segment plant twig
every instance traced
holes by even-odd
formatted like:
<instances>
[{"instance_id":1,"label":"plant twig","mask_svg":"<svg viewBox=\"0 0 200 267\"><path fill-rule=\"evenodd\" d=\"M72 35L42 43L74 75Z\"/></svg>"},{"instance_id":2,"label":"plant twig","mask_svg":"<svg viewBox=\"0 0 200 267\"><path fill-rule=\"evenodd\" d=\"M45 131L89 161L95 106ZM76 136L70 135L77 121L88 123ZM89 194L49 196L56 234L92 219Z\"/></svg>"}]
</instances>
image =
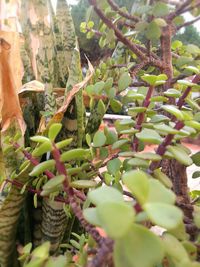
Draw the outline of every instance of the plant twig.
<instances>
[{"instance_id":1,"label":"plant twig","mask_svg":"<svg viewBox=\"0 0 200 267\"><path fill-rule=\"evenodd\" d=\"M141 20L137 17L132 15L127 12L122 11L118 5L112 0L107 0L107 1L114 11L115 11L120 15L125 18L131 20L135 22L139 22Z\"/></svg>"},{"instance_id":2,"label":"plant twig","mask_svg":"<svg viewBox=\"0 0 200 267\"><path fill-rule=\"evenodd\" d=\"M108 27L108 28L113 29L114 32L117 38L133 52L141 59L143 60L146 59L146 55L138 49L136 45L129 40L129 39L125 37L121 31L116 27L110 19L108 19L102 11L97 5L96 0L88 0L90 4L91 5L93 6L95 11L97 14Z\"/></svg>"},{"instance_id":3,"label":"plant twig","mask_svg":"<svg viewBox=\"0 0 200 267\"><path fill-rule=\"evenodd\" d=\"M143 102L142 107L148 108L146 107L148 107L150 103L150 99L154 90L154 86L149 86L149 88L147 92L146 96ZM136 122L135 129L141 131L143 121L144 121L145 116L145 112L143 112L138 114ZM135 135L134 137L132 146L133 150L133 151L137 151L138 149L139 141L138 143L138 139Z\"/></svg>"},{"instance_id":4,"label":"plant twig","mask_svg":"<svg viewBox=\"0 0 200 267\"><path fill-rule=\"evenodd\" d=\"M177 31L184 27L186 27L194 23L199 20L200 20L200 16L199 16L194 19L190 21L186 22L183 24L177 27Z\"/></svg>"}]
</instances>

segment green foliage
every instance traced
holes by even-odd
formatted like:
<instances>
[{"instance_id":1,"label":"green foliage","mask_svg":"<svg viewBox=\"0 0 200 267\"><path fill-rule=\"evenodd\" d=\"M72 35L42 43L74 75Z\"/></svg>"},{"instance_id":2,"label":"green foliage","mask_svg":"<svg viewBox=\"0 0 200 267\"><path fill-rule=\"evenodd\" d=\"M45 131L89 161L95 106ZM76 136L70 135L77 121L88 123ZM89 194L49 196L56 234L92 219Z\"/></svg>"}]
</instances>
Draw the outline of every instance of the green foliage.
<instances>
[{"instance_id":1,"label":"green foliage","mask_svg":"<svg viewBox=\"0 0 200 267\"><path fill-rule=\"evenodd\" d=\"M43 206L42 220L46 217L55 222L55 230L65 239L58 241L57 256L51 256L52 248L55 244L53 238L33 249L31 243L25 242L19 260L24 267L38 267L107 266L111 257L115 267L150 267L161 266L186 267L199 266L199 230L200 226L199 191L192 191L191 196L193 202L184 203L186 196L178 194L184 190L180 182L183 177L168 177L161 164L169 159L182 164L187 167L193 164L200 165L199 152L193 155L181 142L185 137L196 138L200 130L198 101L192 98L192 93L199 91L199 47L176 40L168 47L175 55L172 61L174 67L172 75L174 80L167 76L169 70L160 42L168 25L169 13L174 12L174 7L157 0L153 6L143 1L118 1L121 8L117 11L112 9L106 1L97 1L105 17L103 23L89 8L85 22L86 7L85 0L71 10L75 15L76 28L80 27L83 49L95 52L91 38L100 43L95 48L115 49L112 55L101 61L95 69L93 77L85 84L85 92L89 100L88 108L91 114L86 123L79 124L73 117L76 110L71 110L73 106L69 106L66 113L70 113L71 117L63 120L63 125L71 129L71 123L75 125L69 138L62 135L62 123L57 123L59 115L57 113L41 135L35 132L31 138L30 147L27 151L19 142L20 135L5 137L5 145L2 150L3 156L17 157L20 153L24 155L21 166L15 170L9 178L8 197L0 205L0 243L4 249L5 237L10 236L4 230L9 222L7 218L12 218L16 226L15 216L21 209L21 202L13 216L10 207L28 191L35 194L33 201L36 208L39 197L43 197L43 203L48 200L53 205L49 209ZM115 121L115 129L98 129L108 108L117 113L124 109L131 118ZM149 229L149 225L163 227L165 232L160 236ZM195 77L192 82L186 79L176 78L181 74L188 76L195 73ZM134 17L131 21L121 15L129 10ZM76 130L83 134L83 147L77 139ZM145 145L155 145L155 152L146 152ZM64 225L64 229L59 230L60 220ZM199 177L199 171L195 171L193 178ZM190 210L194 211L192 217L187 217ZM173 22L180 23L180 18L176 17ZM106 18L113 23L108 27ZM102 238L98 226L106 237ZM74 91L69 91L66 100L70 95ZM15 238L14 228L11 239ZM113 25L117 27L117 31L112 29ZM59 221L58 213L63 216ZM173 57L169 50L168 57ZM140 56L137 49L144 54ZM127 22L135 24L127 26ZM164 55L160 62L160 54ZM82 40L83 33L87 36ZM94 36L98 33L99 39ZM132 87L135 82L137 87ZM11 245L7 242L7 248Z\"/></svg>"}]
</instances>

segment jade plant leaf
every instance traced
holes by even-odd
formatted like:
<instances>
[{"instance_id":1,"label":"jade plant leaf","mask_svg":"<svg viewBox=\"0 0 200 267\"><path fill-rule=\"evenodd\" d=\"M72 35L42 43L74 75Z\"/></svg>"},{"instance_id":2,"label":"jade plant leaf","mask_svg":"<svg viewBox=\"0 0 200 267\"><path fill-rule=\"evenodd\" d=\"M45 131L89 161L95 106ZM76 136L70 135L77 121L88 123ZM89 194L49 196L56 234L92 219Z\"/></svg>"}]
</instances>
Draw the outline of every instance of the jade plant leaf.
<instances>
[{"instance_id":1,"label":"jade plant leaf","mask_svg":"<svg viewBox=\"0 0 200 267\"><path fill-rule=\"evenodd\" d=\"M116 267L148 267L157 266L162 260L164 256L164 249L161 240L155 235L143 226L134 224L133 225L130 230L121 238L115 242L114 249L114 262Z\"/></svg>"},{"instance_id":2,"label":"jade plant leaf","mask_svg":"<svg viewBox=\"0 0 200 267\"><path fill-rule=\"evenodd\" d=\"M47 191L52 189L53 188L60 186L64 181L65 180L65 176L63 175L58 175L60 176L56 176L48 181L43 187L43 190Z\"/></svg>"},{"instance_id":3,"label":"jade plant leaf","mask_svg":"<svg viewBox=\"0 0 200 267\"><path fill-rule=\"evenodd\" d=\"M123 91L124 90L131 84L132 80L128 72L126 72L122 74L119 79L118 84L119 91Z\"/></svg>"},{"instance_id":4,"label":"jade plant leaf","mask_svg":"<svg viewBox=\"0 0 200 267\"><path fill-rule=\"evenodd\" d=\"M189 166L193 164L193 161L192 160L185 151L186 150L181 149L180 147L174 146L168 146L167 149L170 153L172 153L175 159L181 163L187 166Z\"/></svg>"},{"instance_id":5,"label":"jade plant leaf","mask_svg":"<svg viewBox=\"0 0 200 267\"><path fill-rule=\"evenodd\" d=\"M54 141L57 136L59 133L62 127L62 124L60 123L55 123L51 125L49 129L48 136L51 141Z\"/></svg>"},{"instance_id":6,"label":"jade plant leaf","mask_svg":"<svg viewBox=\"0 0 200 267\"><path fill-rule=\"evenodd\" d=\"M97 205L104 202L114 201L123 202L123 196L117 189L107 186L103 186L99 188L91 191L88 193L88 197L91 202L96 205Z\"/></svg>"},{"instance_id":7,"label":"jade plant leaf","mask_svg":"<svg viewBox=\"0 0 200 267\"><path fill-rule=\"evenodd\" d=\"M106 137L104 133L101 131L99 131L95 133L93 140L93 146L96 147L100 147L104 145L105 145L106 141Z\"/></svg>"},{"instance_id":8,"label":"jade plant leaf","mask_svg":"<svg viewBox=\"0 0 200 267\"><path fill-rule=\"evenodd\" d=\"M148 142L154 144L160 144L162 142L162 138L161 137L156 131L151 129L146 129L146 128L141 131L142 132L136 133L136 137L140 140L144 142Z\"/></svg>"},{"instance_id":9,"label":"jade plant leaf","mask_svg":"<svg viewBox=\"0 0 200 267\"><path fill-rule=\"evenodd\" d=\"M101 226L101 223L97 213L97 208L87 208L83 210L83 214L85 219L90 223L97 226Z\"/></svg>"},{"instance_id":10,"label":"jade plant leaf","mask_svg":"<svg viewBox=\"0 0 200 267\"><path fill-rule=\"evenodd\" d=\"M110 160L107 165L108 172L113 175L115 175L120 169L121 165L121 161L117 158L116 159Z\"/></svg>"},{"instance_id":11,"label":"jade plant leaf","mask_svg":"<svg viewBox=\"0 0 200 267\"><path fill-rule=\"evenodd\" d=\"M72 182L71 181L70 186L74 188L81 189L92 188L97 186L97 183L95 181L91 180L77 180Z\"/></svg>"},{"instance_id":12,"label":"jade plant leaf","mask_svg":"<svg viewBox=\"0 0 200 267\"><path fill-rule=\"evenodd\" d=\"M184 247L179 240L172 235L168 233L164 233L163 238L164 248L166 253L173 261L175 263L187 261L189 261L189 257Z\"/></svg>"},{"instance_id":13,"label":"jade plant leaf","mask_svg":"<svg viewBox=\"0 0 200 267\"><path fill-rule=\"evenodd\" d=\"M87 150L85 149L78 148L76 149L71 150L64 152L61 156L61 161L65 162L66 161L77 160L81 160L88 159L90 156L90 151L88 148Z\"/></svg>"},{"instance_id":14,"label":"jade plant leaf","mask_svg":"<svg viewBox=\"0 0 200 267\"><path fill-rule=\"evenodd\" d=\"M99 205L98 204L97 211L98 217L101 223L101 225L105 230L108 235L112 238L115 239L123 237L130 229L133 225L134 217L135 212L132 206L122 202L104 202Z\"/></svg>"},{"instance_id":15,"label":"jade plant leaf","mask_svg":"<svg viewBox=\"0 0 200 267\"><path fill-rule=\"evenodd\" d=\"M160 226L166 229L170 229L168 230L175 228L179 225L183 218L183 215L181 210L175 206L164 203L150 203L150 202L143 205L144 209L148 215L150 220L155 224Z\"/></svg>"},{"instance_id":16,"label":"jade plant leaf","mask_svg":"<svg viewBox=\"0 0 200 267\"><path fill-rule=\"evenodd\" d=\"M147 202L157 202L169 204L174 204L176 199L176 198L175 194L171 190L167 188L159 181L155 179L149 179L149 192Z\"/></svg>"},{"instance_id":17,"label":"jade plant leaf","mask_svg":"<svg viewBox=\"0 0 200 267\"><path fill-rule=\"evenodd\" d=\"M173 115L178 119L182 121L183 119L184 121L184 117L181 111L176 107L172 105L164 105L163 104L162 109Z\"/></svg>"},{"instance_id":18,"label":"jade plant leaf","mask_svg":"<svg viewBox=\"0 0 200 267\"><path fill-rule=\"evenodd\" d=\"M44 172L45 171L51 169L55 167L55 160L48 160L46 161L45 161L41 163L34 167L30 174L28 175L33 176L37 176Z\"/></svg>"},{"instance_id":19,"label":"jade plant leaf","mask_svg":"<svg viewBox=\"0 0 200 267\"><path fill-rule=\"evenodd\" d=\"M131 192L137 199L140 203L141 204L145 203L147 199L149 191L149 183L148 178L145 172L137 170L133 170L133 171L126 172L122 177L123 182Z\"/></svg>"}]
</instances>

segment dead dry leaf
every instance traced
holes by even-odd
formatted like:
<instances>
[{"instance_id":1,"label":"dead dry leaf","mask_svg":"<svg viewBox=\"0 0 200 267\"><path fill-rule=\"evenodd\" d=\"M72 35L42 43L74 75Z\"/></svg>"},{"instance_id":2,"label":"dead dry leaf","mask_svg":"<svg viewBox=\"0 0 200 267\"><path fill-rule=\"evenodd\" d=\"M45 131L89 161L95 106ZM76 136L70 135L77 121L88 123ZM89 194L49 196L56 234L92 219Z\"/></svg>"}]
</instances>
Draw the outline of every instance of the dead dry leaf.
<instances>
[{"instance_id":1,"label":"dead dry leaf","mask_svg":"<svg viewBox=\"0 0 200 267\"><path fill-rule=\"evenodd\" d=\"M2 131L6 131L15 119L18 123L23 134L25 131L26 127L23 118L18 97L16 90L15 81L15 76L13 75L10 63L10 55L11 47L9 43L7 42L2 38L0 38L0 85L2 104L1 112L2 120L1 125L2 123Z\"/></svg>"}]
</instances>

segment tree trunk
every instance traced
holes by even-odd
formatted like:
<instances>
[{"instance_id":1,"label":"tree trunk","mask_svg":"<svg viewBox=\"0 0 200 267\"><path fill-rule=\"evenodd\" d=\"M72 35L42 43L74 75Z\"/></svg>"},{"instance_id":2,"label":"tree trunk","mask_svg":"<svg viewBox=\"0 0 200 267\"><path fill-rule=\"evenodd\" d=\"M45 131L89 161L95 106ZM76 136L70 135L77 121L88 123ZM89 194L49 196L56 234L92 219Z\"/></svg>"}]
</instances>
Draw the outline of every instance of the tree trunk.
<instances>
[{"instance_id":1,"label":"tree trunk","mask_svg":"<svg viewBox=\"0 0 200 267\"><path fill-rule=\"evenodd\" d=\"M184 213L185 216L191 219L192 219L192 211L193 213L192 205L190 205L190 200L188 192L189 192L187 184L187 178L186 167L177 161L173 159L174 160L163 160L162 163L162 169L164 173L166 173L171 180L173 184L173 189L175 193L177 196L177 203L179 203ZM163 71L168 77L168 79L164 86L164 91L171 87L171 83L173 76L172 56L171 51L172 28L170 24L163 28L161 39L161 46L163 65L164 66ZM174 104L175 101L173 97L170 100L170 104Z\"/></svg>"}]
</instances>

